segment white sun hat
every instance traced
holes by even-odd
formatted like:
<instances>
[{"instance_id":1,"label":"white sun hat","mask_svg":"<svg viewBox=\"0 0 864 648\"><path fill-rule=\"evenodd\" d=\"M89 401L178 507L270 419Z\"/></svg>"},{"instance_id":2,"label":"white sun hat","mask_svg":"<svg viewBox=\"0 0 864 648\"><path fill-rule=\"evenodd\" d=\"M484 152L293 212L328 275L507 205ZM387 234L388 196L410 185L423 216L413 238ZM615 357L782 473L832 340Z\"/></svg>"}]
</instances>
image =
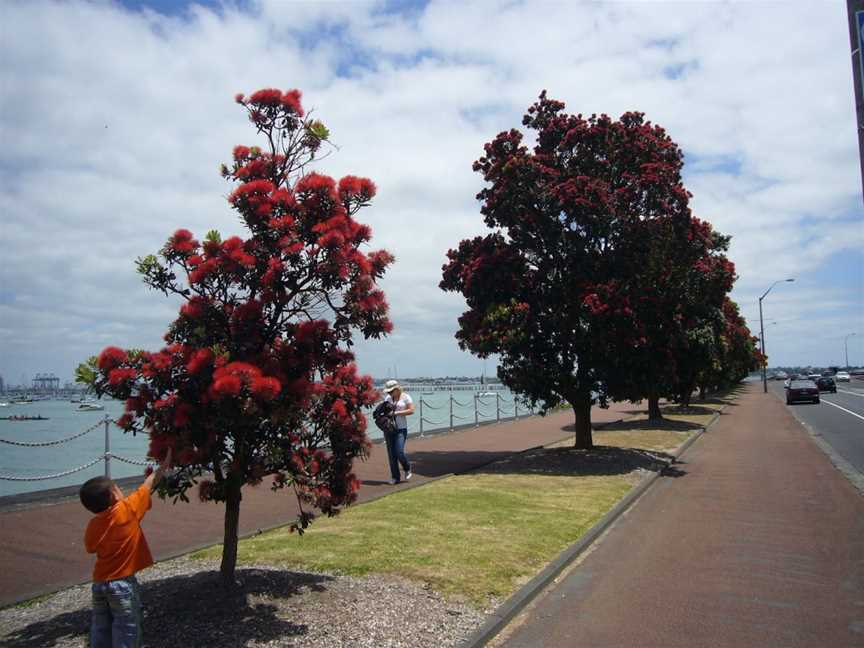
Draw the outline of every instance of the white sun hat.
<instances>
[{"instance_id":1,"label":"white sun hat","mask_svg":"<svg viewBox=\"0 0 864 648\"><path fill-rule=\"evenodd\" d=\"M389 393L395 390L401 388L397 380L389 380L385 383L384 390L385 392Z\"/></svg>"}]
</instances>

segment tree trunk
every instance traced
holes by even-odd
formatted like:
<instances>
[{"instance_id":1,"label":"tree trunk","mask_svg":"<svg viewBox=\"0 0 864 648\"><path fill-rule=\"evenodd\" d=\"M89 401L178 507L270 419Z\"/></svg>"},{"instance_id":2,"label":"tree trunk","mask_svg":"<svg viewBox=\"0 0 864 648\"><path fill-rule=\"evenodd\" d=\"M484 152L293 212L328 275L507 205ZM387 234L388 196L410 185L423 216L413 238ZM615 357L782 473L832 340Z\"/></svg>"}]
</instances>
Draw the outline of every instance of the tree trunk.
<instances>
[{"instance_id":1,"label":"tree trunk","mask_svg":"<svg viewBox=\"0 0 864 648\"><path fill-rule=\"evenodd\" d=\"M694 391L694 384L691 382L686 385L681 396L681 404L680 402L682 408L689 408L693 391Z\"/></svg>"},{"instance_id":2,"label":"tree trunk","mask_svg":"<svg viewBox=\"0 0 864 648\"><path fill-rule=\"evenodd\" d=\"M234 577L237 557L239 520L240 505L242 497L240 484L236 484L234 480L229 478L227 487L224 523L223 553L220 569L223 586L229 588L235 585Z\"/></svg>"},{"instance_id":3,"label":"tree trunk","mask_svg":"<svg viewBox=\"0 0 864 648\"><path fill-rule=\"evenodd\" d=\"M648 415L649 421L659 421L663 419L659 404L659 395L652 390L648 396Z\"/></svg>"},{"instance_id":4,"label":"tree trunk","mask_svg":"<svg viewBox=\"0 0 864 648\"><path fill-rule=\"evenodd\" d=\"M700 385L699 388L699 396L700 400L704 401L706 397L707 393L707 390L705 385Z\"/></svg>"},{"instance_id":5,"label":"tree trunk","mask_svg":"<svg viewBox=\"0 0 864 648\"><path fill-rule=\"evenodd\" d=\"M593 443L591 421L591 396L589 392L582 394L577 394L571 403L574 413L574 428L575 432L574 445L575 449L581 449L588 450L593 448Z\"/></svg>"}]
</instances>

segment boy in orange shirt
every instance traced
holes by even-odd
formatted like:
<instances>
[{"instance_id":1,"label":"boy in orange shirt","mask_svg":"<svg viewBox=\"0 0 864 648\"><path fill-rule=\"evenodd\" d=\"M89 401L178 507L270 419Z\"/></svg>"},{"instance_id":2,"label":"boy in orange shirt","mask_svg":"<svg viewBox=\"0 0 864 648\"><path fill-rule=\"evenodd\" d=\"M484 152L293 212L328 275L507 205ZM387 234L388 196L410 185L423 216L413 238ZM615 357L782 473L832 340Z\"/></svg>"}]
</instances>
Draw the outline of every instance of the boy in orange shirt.
<instances>
[{"instance_id":1,"label":"boy in orange shirt","mask_svg":"<svg viewBox=\"0 0 864 648\"><path fill-rule=\"evenodd\" d=\"M97 558L93 573L92 598L91 648L133 648L141 645L141 607L139 587L135 573L153 564L152 556L139 524L151 506L151 494L172 461L170 449L158 469L149 475L138 489L126 498L111 478L99 477L88 480L81 488L79 494L83 506L96 515L89 522L85 535L85 547L88 553L97 553Z\"/></svg>"}]
</instances>

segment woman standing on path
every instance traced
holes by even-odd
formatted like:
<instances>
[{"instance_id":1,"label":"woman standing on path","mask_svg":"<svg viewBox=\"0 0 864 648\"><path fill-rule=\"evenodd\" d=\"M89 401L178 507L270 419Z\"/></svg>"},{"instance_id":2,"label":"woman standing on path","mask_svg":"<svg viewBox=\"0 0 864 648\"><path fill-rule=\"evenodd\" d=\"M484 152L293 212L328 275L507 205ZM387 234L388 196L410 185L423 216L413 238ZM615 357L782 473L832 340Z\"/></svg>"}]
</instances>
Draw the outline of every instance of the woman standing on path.
<instances>
[{"instance_id":1,"label":"woman standing on path","mask_svg":"<svg viewBox=\"0 0 864 648\"><path fill-rule=\"evenodd\" d=\"M405 445L407 438L407 416L414 414L414 405L410 395L402 391L401 387L397 380L390 380L385 383L384 391L388 394L386 398L393 404L396 429L395 433L385 433L385 440L387 447L391 476L390 484L397 484L401 481L399 468L400 464L405 473L405 481L410 480L412 476L411 466L405 454Z\"/></svg>"}]
</instances>

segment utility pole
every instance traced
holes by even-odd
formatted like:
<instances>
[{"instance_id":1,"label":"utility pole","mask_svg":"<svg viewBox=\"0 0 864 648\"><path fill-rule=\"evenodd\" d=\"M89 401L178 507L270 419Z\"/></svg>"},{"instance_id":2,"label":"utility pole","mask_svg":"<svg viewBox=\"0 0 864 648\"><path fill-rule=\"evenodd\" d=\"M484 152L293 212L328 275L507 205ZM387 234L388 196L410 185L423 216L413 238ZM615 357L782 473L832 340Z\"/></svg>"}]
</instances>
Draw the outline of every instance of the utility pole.
<instances>
[{"instance_id":1,"label":"utility pole","mask_svg":"<svg viewBox=\"0 0 864 648\"><path fill-rule=\"evenodd\" d=\"M862 200L864 200L864 78L864 27L864 0L847 0L847 8L850 39L850 50L853 72L853 82L856 110L856 126L859 149L859 164L862 181Z\"/></svg>"}]
</instances>

